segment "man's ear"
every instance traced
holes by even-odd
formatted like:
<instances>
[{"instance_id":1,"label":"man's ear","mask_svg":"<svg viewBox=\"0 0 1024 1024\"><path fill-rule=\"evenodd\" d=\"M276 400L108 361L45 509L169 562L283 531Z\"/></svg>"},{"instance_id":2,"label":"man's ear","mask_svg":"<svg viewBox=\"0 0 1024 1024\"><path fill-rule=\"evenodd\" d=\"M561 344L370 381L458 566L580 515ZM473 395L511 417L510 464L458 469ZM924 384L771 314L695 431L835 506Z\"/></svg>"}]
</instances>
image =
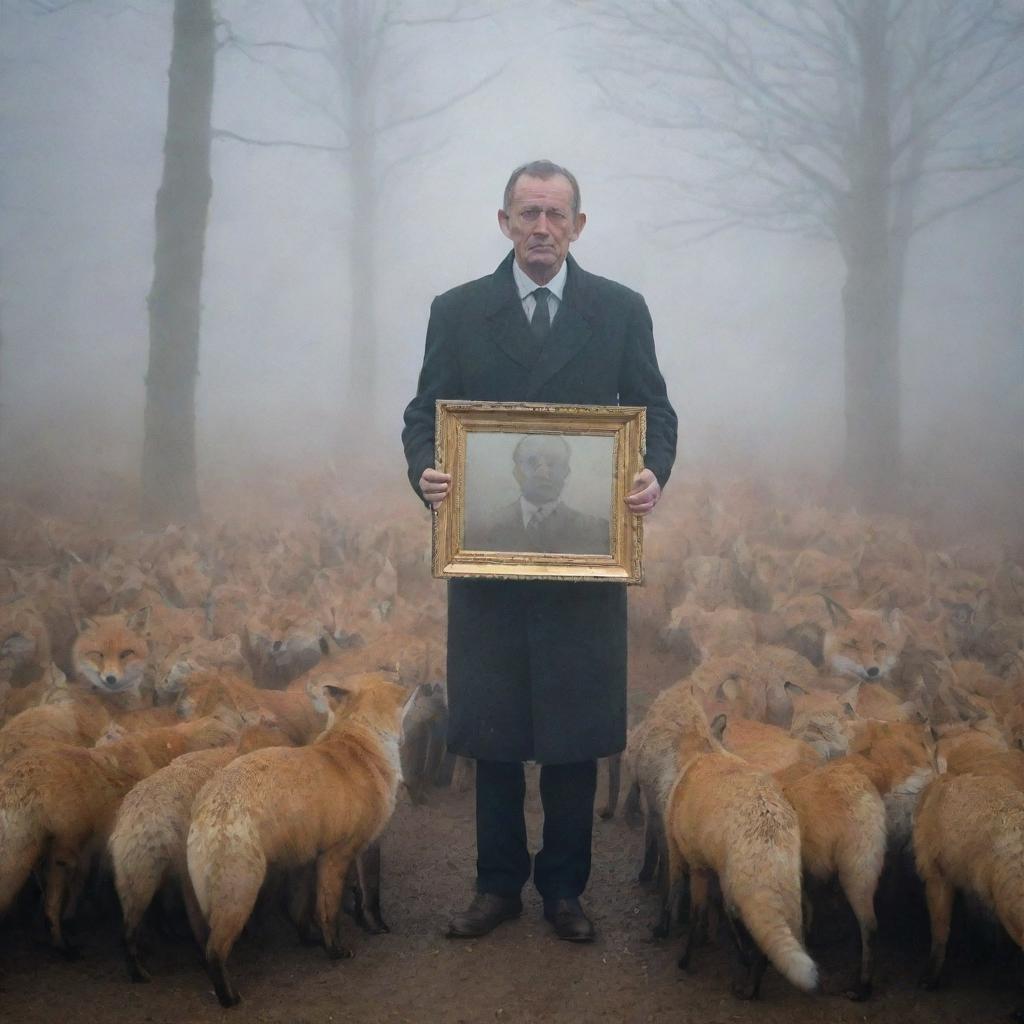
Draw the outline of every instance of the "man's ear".
<instances>
[{"instance_id":1,"label":"man's ear","mask_svg":"<svg viewBox=\"0 0 1024 1024\"><path fill-rule=\"evenodd\" d=\"M587 221L586 214L581 212L576 216L573 234L571 240L576 241L582 233Z\"/></svg>"},{"instance_id":2,"label":"man's ear","mask_svg":"<svg viewBox=\"0 0 1024 1024\"><path fill-rule=\"evenodd\" d=\"M499 210L497 215L500 229L505 236L511 239L511 233L509 225L509 217L506 211L503 208Z\"/></svg>"}]
</instances>

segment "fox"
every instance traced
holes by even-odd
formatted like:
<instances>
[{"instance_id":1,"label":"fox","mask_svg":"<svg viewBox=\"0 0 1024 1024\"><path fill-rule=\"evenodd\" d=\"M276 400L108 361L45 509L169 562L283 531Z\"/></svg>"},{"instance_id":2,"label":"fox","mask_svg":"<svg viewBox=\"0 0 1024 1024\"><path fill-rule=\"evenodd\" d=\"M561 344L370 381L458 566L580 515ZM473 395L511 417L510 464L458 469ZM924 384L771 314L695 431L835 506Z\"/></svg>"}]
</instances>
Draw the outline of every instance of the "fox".
<instances>
[{"instance_id":1,"label":"fox","mask_svg":"<svg viewBox=\"0 0 1024 1024\"><path fill-rule=\"evenodd\" d=\"M51 661L51 644L46 624L35 607L29 599L16 594L12 600L0 601L0 687L7 685L16 690L39 679Z\"/></svg>"},{"instance_id":2,"label":"fox","mask_svg":"<svg viewBox=\"0 0 1024 1024\"><path fill-rule=\"evenodd\" d=\"M770 774L780 771L794 764L802 764L812 767L822 763L823 757L810 745L789 735L780 727L741 718L728 719L721 739L725 749L741 758L755 768Z\"/></svg>"},{"instance_id":3,"label":"fox","mask_svg":"<svg viewBox=\"0 0 1024 1024\"><path fill-rule=\"evenodd\" d=\"M232 634L216 640L197 640L177 648L161 660L155 683L155 696L158 703L174 703L184 687L185 680L194 674L205 670L224 669L251 680L251 673L243 652L240 636Z\"/></svg>"},{"instance_id":4,"label":"fox","mask_svg":"<svg viewBox=\"0 0 1024 1024\"><path fill-rule=\"evenodd\" d=\"M665 886L667 879L667 850L665 844L664 816L669 793L679 773L678 750L680 733L690 720L689 700L696 692L691 682L684 681L666 689L656 697L643 720L630 731L624 756L627 772L632 781L626 809L627 820L638 820L642 798L645 826L644 856L638 879L642 883L656 880L664 898L668 896ZM661 937L665 935L659 926L655 933Z\"/></svg>"},{"instance_id":5,"label":"fox","mask_svg":"<svg viewBox=\"0 0 1024 1024\"><path fill-rule=\"evenodd\" d=\"M402 766L404 783L413 803L422 804L429 788L437 785L446 751L446 741L448 722L448 709L443 685L437 683L423 683L414 689L404 724L404 737L402 745Z\"/></svg>"},{"instance_id":6,"label":"fox","mask_svg":"<svg viewBox=\"0 0 1024 1024\"><path fill-rule=\"evenodd\" d=\"M126 709L148 703L143 696L149 666L149 645L144 634L150 619L150 609L146 607L127 616L119 614L82 619L79 625L79 632L72 648L72 658L76 676L112 705Z\"/></svg>"},{"instance_id":7,"label":"fox","mask_svg":"<svg viewBox=\"0 0 1024 1024\"><path fill-rule=\"evenodd\" d=\"M916 868L924 884L931 929L931 947L928 967L920 983L926 988L936 988L941 981L956 889L975 897L993 911L1017 947L1024 948L1024 795L1017 786L1005 778L945 774L932 781L922 795L914 818L913 841ZM1021 1019L1022 1011L1018 1010L1014 1019Z\"/></svg>"},{"instance_id":8,"label":"fox","mask_svg":"<svg viewBox=\"0 0 1024 1024\"><path fill-rule=\"evenodd\" d=\"M70 688L54 685L53 692L58 693L62 688L67 696L54 701L27 708L14 716L0 730L0 769L13 758L27 750L53 744L63 744L85 747L92 747L112 721L110 712L98 697L88 692L75 692Z\"/></svg>"},{"instance_id":9,"label":"fox","mask_svg":"<svg viewBox=\"0 0 1024 1024\"><path fill-rule=\"evenodd\" d=\"M874 938L877 930L874 902L884 863L887 845L886 814L883 800L870 780L853 762L842 757L807 772L801 765L777 775L785 796L796 812L800 827L802 864L805 875L823 883L836 876L858 922L861 942L861 964L856 980L845 989L847 997L858 1002L871 994ZM810 918L809 902L805 901L808 923Z\"/></svg>"},{"instance_id":10,"label":"fox","mask_svg":"<svg viewBox=\"0 0 1024 1024\"><path fill-rule=\"evenodd\" d=\"M62 919L66 905L84 882L95 853L104 849L120 802L136 783L180 754L237 740L237 725L213 717L175 726L143 731L108 744L90 749L57 744L26 751L6 764L0 774L0 832L5 840L0 846L0 915L5 913L40 859L46 857L44 908L53 947L69 956L75 953L62 934Z\"/></svg>"},{"instance_id":11,"label":"fox","mask_svg":"<svg viewBox=\"0 0 1024 1024\"><path fill-rule=\"evenodd\" d=\"M718 877L725 914L730 924L741 967L734 978L733 991L739 998L756 998L768 959L795 986L810 993L818 988L818 969L802 945L800 832L797 817L775 780L724 749L720 741L726 725L725 716L718 716L710 726L697 700L692 696L681 708L688 718L680 736L678 754L681 770L667 801L666 824L669 891L677 891L684 873L690 876L690 916L679 967L689 967L692 950L706 920L709 888L713 874Z\"/></svg>"},{"instance_id":12,"label":"fox","mask_svg":"<svg viewBox=\"0 0 1024 1024\"><path fill-rule=\"evenodd\" d=\"M246 622L243 636L244 650L257 685L270 688L282 688L317 664L327 649L324 631L316 616L297 597L281 601L265 600Z\"/></svg>"},{"instance_id":13,"label":"fox","mask_svg":"<svg viewBox=\"0 0 1024 1024\"><path fill-rule=\"evenodd\" d=\"M929 726L917 723L894 723L865 720L857 723L851 740L848 760L870 780L881 796L886 809L886 823L889 851L897 855L905 850L911 839L913 813L922 792L935 775L938 762L934 742Z\"/></svg>"},{"instance_id":14,"label":"fox","mask_svg":"<svg viewBox=\"0 0 1024 1024\"><path fill-rule=\"evenodd\" d=\"M223 671L198 672L187 680L176 705L178 716L187 719L212 713L220 705L233 708L242 713L253 713L261 709L270 714L278 726L296 746L311 743L323 730L326 720L317 710L306 695L290 690L279 691L257 688L249 681L231 672ZM340 674L333 673L331 663L316 666L306 678L340 678Z\"/></svg>"},{"instance_id":15,"label":"fox","mask_svg":"<svg viewBox=\"0 0 1024 1024\"><path fill-rule=\"evenodd\" d=\"M832 623L823 636L823 658L830 672L865 681L882 681L896 670L906 639L906 633L898 608L887 612L862 609L848 611L832 599L824 597Z\"/></svg>"},{"instance_id":16,"label":"fox","mask_svg":"<svg viewBox=\"0 0 1024 1024\"><path fill-rule=\"evenodd\" d=\"M215 747L183 754L141 781L126 795L117 812L108 845L116 889L122 910L125 953L129 977L136 982L150 981L151 975L142 961L138 941L138 931L146 912L158 890L165 884L173 884L180 888L191 930L200 948L205 945L206 927L189 880L186 859L186 841L194 798L216 772L238 756L266 746L292 746L292 740L270 722L259 722L244 729L236 746Z\"/></svg>"},{"instance_id":17,"label":"fox","mask_svg":"<svg viewBox=\"0 0 1024 1024\"><path fill-rule=\"evenodd\" d=\"M9 689L5 683L0 682L0 728L24 710L46 704L63 702L71 699L66 674L56 665L51 663L45 667L41 676L27 685Z\"/></svg>"},{"instance_id":18,"label":"fox","mask_svg":"<svg viewBox=\"0 0 1024 1024\"><path fill-rule=\"evenodd\" d=\"M269 865L296 867L316 862L317 916L325 949L333 959L353 955L338 940L338 918L346 874L354 858L381 833L394 811L401 776L399 750L403 714L409 695L405 689L379 674L359 681L309 681L309 697L329 724L308 748L269 748L239 757L215 776L197 795L187 840L187 871L209 930L205 962L219 1000L224 1007L236 1005L241 999L228 974L227 961L236 940L251 913Z\"/></svg>"},{"instance_id":19,"label":"fox","mask_svg":"<svg viewBox=\"0 0 1024 1024\"><path fill-rule=\"evenodd\" d=\"M1024 793L1024 752L1016 748L1009 748L997 730L989 731L983 727L977 727L973 724L964 723L964 727L947 729L937 742L937 759L947 773L955 775L970 774L977 776L1005 778Z\"/></svg>"},{"instance_id":20,"label":"fox","mask_svg":"<svg viewBox=\"0 0 1024 1024\"><path fill-rule=\"evenodd\" d=\"M848 751L853 724L857 717L855 706L857 686L843 694L825 690L807 690L795 683L787 681L784 686L792 701L793 713L790 735L810 745L825 760L839 757Z\"/></svg>"}]
</instances>

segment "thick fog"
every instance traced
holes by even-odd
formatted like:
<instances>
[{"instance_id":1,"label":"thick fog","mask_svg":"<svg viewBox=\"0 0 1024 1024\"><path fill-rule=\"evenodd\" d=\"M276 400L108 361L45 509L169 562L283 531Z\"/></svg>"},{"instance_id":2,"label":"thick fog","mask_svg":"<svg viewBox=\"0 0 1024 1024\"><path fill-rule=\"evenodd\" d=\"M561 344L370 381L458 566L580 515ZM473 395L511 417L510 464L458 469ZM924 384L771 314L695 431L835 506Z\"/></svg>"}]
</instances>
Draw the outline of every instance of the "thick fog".
<instances>
[{"instance_id":1,"label":"thick fog","mask_svg":"<svg viewBox=\"0 0 1024 1024\"><path fill-rule=\"evenodd\" d=\"M495 219L505 181L514 165L544 156L573 169L581 183L587 229L572 249L582 266L642 291L652 311L659 356L680 421L680 455L691 462L831 475L840 463L844 435L842 261L834 241L742 227L708 236L668 225L681 214L676 192L662 183L699 173L693 157L657 130L617 114L585 71L602 45L583 5L476 3L465 23L424 25L399 32L389 60L405 101L387 100L400 116L472 92L449 108L402 127L382 143L381 156L396 165L382 181L376 259L379 352L373 428L344 439L341 450L378 451L383 479L404 472L398 438L403 407L414 392L431 297L459 283L491 272L510 248ZM63 5L4 0L2 19L2 134L0 138L0 449L9 471L74 464L138 474L149 340L146 297L153 280L154 200L161 180L173 3L101 0ZM213 193L206 236L197 417L200 484L253 471L312 470L337 454L349 338L349 182L343 158L327 149L253 145L218 137L212 145ZM902 334L903 446L911 473L983 503L989 485L1001 502L1020 477L1024 391L1024 188L1019 183L936 223L911 241ZM329 72L304 50L238 46L220 28L212 127L252 138L338 145ZM314 31L302 5L225 0L216 9L240 40L313 43ZM406 4L411 18L456 4Z\"/></svg>"}]
</instances>

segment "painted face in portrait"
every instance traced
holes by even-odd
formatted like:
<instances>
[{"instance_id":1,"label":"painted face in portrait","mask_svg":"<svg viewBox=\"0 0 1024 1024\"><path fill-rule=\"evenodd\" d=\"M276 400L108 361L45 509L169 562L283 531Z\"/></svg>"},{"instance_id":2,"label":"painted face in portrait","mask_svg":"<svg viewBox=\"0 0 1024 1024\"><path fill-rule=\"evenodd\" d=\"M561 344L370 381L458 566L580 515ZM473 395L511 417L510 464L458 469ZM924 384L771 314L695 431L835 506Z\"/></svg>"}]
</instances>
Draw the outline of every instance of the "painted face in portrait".
<instances>
[{"instance_id":1,"label":"painted face in portrait","mask_svg":"<svg viewBox=\"0 0 1024 1024\"><path fill-rule=\"evenodd\" d=\"M526 436L519 444L514 453L514 475L523 496L527 501L539 506L559 499L570 471L568 443L562 437L555 435Z\"/></svg>"},{"instance_id":2,"label":"painted face in portrait","mask_svg":"<svg viewBox=\"0 0 1024 1024\"><path fill-rule=\"evenodd\" d=\"M508 210L499 210L498 217L501 230L513 243L517 264L538 285L547 284L558 272L564 262L571 243L578 238L586 222L586 215L573 211L573 193L571 183L562 174L543 179L524 174L516 180Z\"/></svg>"}]
</instances>

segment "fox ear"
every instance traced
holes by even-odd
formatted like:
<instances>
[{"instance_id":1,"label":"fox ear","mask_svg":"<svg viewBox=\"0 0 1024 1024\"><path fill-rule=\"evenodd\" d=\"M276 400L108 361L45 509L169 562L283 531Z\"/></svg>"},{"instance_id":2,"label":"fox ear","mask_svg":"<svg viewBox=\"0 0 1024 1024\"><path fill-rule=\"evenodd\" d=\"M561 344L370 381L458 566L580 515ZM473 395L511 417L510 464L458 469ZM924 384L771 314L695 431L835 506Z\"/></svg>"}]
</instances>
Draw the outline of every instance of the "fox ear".
<instances>
[{"instance_id":1,"label":"fox ear","mask_svg":"<svg viewBox=\"0 0 1024 1024\"><path fill-rule=\"evenodd\" d=\"M716 696L718 700L732 701L737 699L740 694L740 689L736 680L730 678L723 681L719 687Z\"/></svg>"},{"instance_id":2,"label":"fox ear","mask_svg":"<svg viewBox=\"0 0 1024 1024\"><path fill-rule=\"evenodd\" d=\"M145 631L148 625L151 610L149 606L145 606L130 615L127 620L127 625L130 630L141 633Z\"/></svg>"},{"instance_id":3,"label":"fox ear","mask_svg":"<svg viewBox=\"0 0 1024 1024\"><path fill-rule=\"evenodd\" d=\"M851 621L851 617L849 613L843 606L827 595L819 592L818 596L822 597L825 603L834 627L835 626L846 625Z\"/></svg>"},{"instance_id":4,"label":"fox ear","mask_svg":"<svg viewBox=\"0 0 1024 1024\"><path fill-rule=\"evenodd\" d=\"M85 633L89 630L97 628L97 624L95 620L91 618L82 616L78 622L78 630L79 634Z\"/></svg>"},{"instance_id":5,"label":"fox ear","mask_svg":"<svg viewBox=\"0 0 1024 1024\"><path fill-rule=\"evenodd\" d=\"M721 744L727 724L727 716L724 714L719 714L712 721L710 727L711 733L714 739Z\"/></svg>"},{"instance_id":6,"label":"fox ear","mask_svg":"<svg viewBox=\"0 0 1024 1024\"><path fill-rule=\"evenodd\" d=\"M807 695L807 691L802 687L788 680L784 681L784 688L788 693L796 695Z\"/></svg>"},{"instance_id":7,"label":"fox ear","mask_svg":"<svg viewBox=\"0 0 1024 1024\"><path fill-rule=\"evenodd\" d=\"M848 718L856 718L856 712L852 704L848 702L844 702L842 705L842 709Z\"/></svg>"},{"instance_id":8,"label":"fox ear","mask_svg":"<svg viewBox=\"0 0 1024 1024\"><path fill-rule=\"evenodd\" d=\"M323 684L323 693L328 700L336 704L342 702L352 694L353 690L334 684Z\"/></svg>"},{"instance_id":9,"label":"fox ear","mask_svg":"<svg viewBox=\"0 0 1024 1024\"><path fill-rule=\"evenodd\" d=\"M895 630L900 628L902 623L901 616L901 610L897 607L892 607L885 614L885 620L890 627Z\"/></svg>"}]
</instances>

